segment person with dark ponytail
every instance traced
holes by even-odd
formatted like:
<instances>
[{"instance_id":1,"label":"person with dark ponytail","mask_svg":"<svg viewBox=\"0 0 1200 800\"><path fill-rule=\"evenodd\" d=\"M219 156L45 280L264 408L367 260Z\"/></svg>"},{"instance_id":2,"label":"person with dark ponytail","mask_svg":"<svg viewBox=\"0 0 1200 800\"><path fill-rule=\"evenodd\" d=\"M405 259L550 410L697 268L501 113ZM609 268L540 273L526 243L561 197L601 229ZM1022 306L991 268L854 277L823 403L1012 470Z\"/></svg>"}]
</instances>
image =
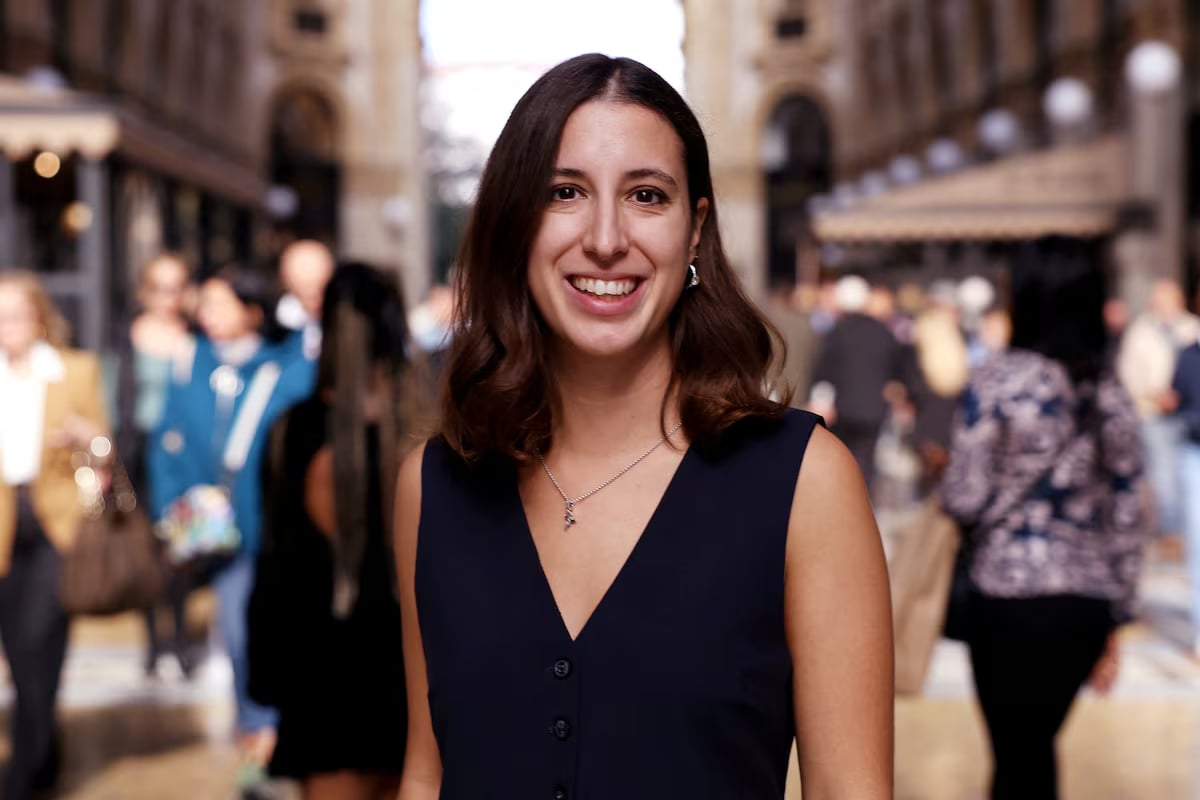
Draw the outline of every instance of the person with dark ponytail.
<instances>
[{"instance_id":1,"label":"person with dark ponytail","mask_svg":"<svg viewBox=\"0 0 1200 800\"><path fill-rule=\"evenodd\" d=\"M250 613L250 694L279 710L278 738L270 773L303 781L305 798L361 798L394 797L403 764L407 718L399 608L396 595L389 531L398 469L418 410L420 385L409 359L405 307L395 281L369 265L355 262L339 265L326 290L321 322L324 333L315 392L283 417L273 430L263 476L266 522Z\"/></svg>"},{"instance_id":2,"label":"person with dark ponytail","mask_svg":"<svg viewBox=\"0 0 1200 800\"><path fill-rule=\"evenodd\" d=\"M977 693L990 737L995 762L991 798L1057 798L1056 737L1079 689L1090 678L1099 691L1111 688L1118 666L1116 627L1131 620L1146 530L1140 490L1143 468L1138 419L1130 397L1105 362L1106 334L1102 311L1106 296L1103 269L1091 243L1056 237L1021 246L1011 264L1012 345L976 370L960 402L942 494L946 511L963 525L972 591L967 607L967 637Z\"/></svg>"}]
</instances>

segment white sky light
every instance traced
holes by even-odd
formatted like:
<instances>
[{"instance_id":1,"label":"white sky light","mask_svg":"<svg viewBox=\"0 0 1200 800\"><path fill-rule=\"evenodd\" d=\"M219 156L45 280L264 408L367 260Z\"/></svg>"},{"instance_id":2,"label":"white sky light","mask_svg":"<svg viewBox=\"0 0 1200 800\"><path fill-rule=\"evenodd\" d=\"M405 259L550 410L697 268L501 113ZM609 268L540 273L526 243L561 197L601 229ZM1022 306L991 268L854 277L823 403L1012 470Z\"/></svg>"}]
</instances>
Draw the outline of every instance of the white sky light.
<instances>
[{"instance_id":1,"label":"white sky light","mask_svg":"<svg viewBox=\"0 0 1200 800\"><path fill-rule=\"evenodd\" d=\"M544 70L568 58L588 51L630 57L646 63L682 92L684 19L681 0L425 0L422 5L421 25L430 82L428 89L435 108L441 109L442 123L450 134L475 140L485 152L490 148L519 97Z\"/></svg>"}]
</instances>

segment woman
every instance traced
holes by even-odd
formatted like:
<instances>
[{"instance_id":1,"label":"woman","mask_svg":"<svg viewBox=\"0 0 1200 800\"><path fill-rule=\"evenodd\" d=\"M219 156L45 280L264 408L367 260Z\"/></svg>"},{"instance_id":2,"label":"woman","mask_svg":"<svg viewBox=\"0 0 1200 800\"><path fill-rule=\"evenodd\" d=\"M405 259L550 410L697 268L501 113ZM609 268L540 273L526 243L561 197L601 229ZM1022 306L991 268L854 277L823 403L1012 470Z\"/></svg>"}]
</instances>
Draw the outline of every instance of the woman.
<instances>
[{"instance_id":1,"label":"woman","mask_svg":"<svg viewBox=\"0 0 1200 800\"><path fill-rule=\"evenodd\" d=\"M160 427L173 364L195 346L186 314L191 284L191 270L182 257L167 253L152 259L140 272L137 296L140 310L129 326L126 356L122 363L118 450L140 496L149 497L146 478L145 455L151 432ZM166 651L173 652L185 676L190 676L193 664L186 637L185 614L187 587L181 576L173 576L166 593L172 613L173 643L166 645L159 628L156 608L146 609L147 647L145 671L148 676L156 675L158 658Z\"/></svg>"},{"instance_id":2,"label":"woman","mask_svg":"<svg viewBox=\"0 0 1200 800\"><path fill-rule=\"evenodd\" d=\"M227 266L200 286L197 319L203 333L186 363L174 365L161 425L150 442L148 468L152 510L156 519L162 518L170 504L194 486L215 485L227 489L241 542L235 557L215 574L213 585L218 604L218 627L233 666L240 748L247 764L247 781L254 770L264 768L274 743L275 712L252 701L246 691L246 616L261 525L260 469L268 431L281 414L311 391L314 375L312 364L279 342L269 312L274 306L270 284L262 274L240 266Z\"/></svg>"},{"instance_id":3,"label":"woman","mask_svg":"<svg viewBox=\"0 0 1200 800\"><path fill-rule=\"evenodd\" d=\"M55 715L57 693L67 645L68 619L57 595L61 553L71 548L84 510L72 460L107 430L99 362L93 355L67 348L67 326L34 275L24 272L4 272L0 274L0 550L0 635L16 693L10 740L12 750L2 795L9 800L23 800L54 784L58 769ZM96 453L107 452L107 446L96 446Z\"/></svg>"},{"instance_id":4,"label":"woman","mask_svg":"<svg viewBox=\"0 0 1200 800\"><path fill-rule=\"evenodd\" d=\"M394 799L403 762L406 715L399 606L395 594L392 549L385 522L392 519L393 496L400 453L411 423L414 390L406 350L405 307L395 282L364 264L341 265L326 289L321 324L324 331L316 391L275 424L264 476L267 521L250 616L250 694L279 708L278 741L269 772L301 781L308 800Z\"/></svg>"},{"instance_id":5,"label":"woman","mask_svg":"<svg viewBox=\"0 0 1200 800\"><path fill-rule=\"evenodd\" d=\"M816 797L889 798L892 776L892 658L886 570L862 479L849 453L809 415L770 401L771 330L744 296L722 250L705 139L692 111L662 78L635 61L589 54L563 63L540 78L516 106L490 157L458 262L461 309L442 400L443 433L406 459L399 482L397 546L410 726L401 799L553 796L557 798L782 797L793 734L798 738L804 789Z\"/></svg>"},{"instance_id":6,"label":"woman","mask_svg":"<svg viewBox=\"0 0 1200 800\"><path fill-rule=\"evenodd\" d=\"M1088 245L1076 240L1050 239L1025 247L1011 265L1011 346L988 359L972 376L962 398L941 495L947 512L964 526L972 592L967 607L967 635L977 693L990 735L995 765L991 797L1032 799L1057 797L1055 739L1080 687L1093 674L1097 688L1106 689L1115 677L1117 649L1114 627L1131 618L1145 528L1138 489L1143 467L1136 415L1130 398L1104 363L1103 274Z\"/></svg>"}]
</instances>

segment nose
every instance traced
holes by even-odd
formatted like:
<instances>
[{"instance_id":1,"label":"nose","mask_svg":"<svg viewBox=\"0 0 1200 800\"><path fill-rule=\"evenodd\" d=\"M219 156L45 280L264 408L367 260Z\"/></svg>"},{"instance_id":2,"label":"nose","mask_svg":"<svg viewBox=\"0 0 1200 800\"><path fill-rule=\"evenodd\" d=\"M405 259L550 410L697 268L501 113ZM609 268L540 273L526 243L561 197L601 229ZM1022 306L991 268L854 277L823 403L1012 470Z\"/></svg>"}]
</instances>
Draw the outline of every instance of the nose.
<instances>
[{"instance_id":1,"label":"nose","mask_svg":"<svg viewBox=\"0 0 1200 800\"><path fill-rule=\"evenodd\" d=\"M583 238L582 245L585 253L600 262L610 262L625 254L628 248L628 239L623 218L617 202L594 204Z\"/></svg>"}]
</instances>

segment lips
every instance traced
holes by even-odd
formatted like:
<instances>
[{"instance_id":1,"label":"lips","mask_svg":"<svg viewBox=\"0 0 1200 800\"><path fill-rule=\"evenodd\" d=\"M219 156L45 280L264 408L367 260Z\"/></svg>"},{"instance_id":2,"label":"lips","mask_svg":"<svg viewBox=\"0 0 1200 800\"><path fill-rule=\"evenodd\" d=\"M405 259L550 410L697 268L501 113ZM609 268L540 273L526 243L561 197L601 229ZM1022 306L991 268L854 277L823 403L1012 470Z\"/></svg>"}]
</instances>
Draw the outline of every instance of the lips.
<instances>
[{"instance_id":1,"label":"lips","mask_svg":"<svg viewBox=\"0 0 1200 800\"><path fill-rule=\"evenodd\" d=\"M631 278L612 280L597 279L580 276L569 277L570 284L578 291L600 298L620 298L632 294L637 288L639 280Z\"/></svg>"}]
</instances>

